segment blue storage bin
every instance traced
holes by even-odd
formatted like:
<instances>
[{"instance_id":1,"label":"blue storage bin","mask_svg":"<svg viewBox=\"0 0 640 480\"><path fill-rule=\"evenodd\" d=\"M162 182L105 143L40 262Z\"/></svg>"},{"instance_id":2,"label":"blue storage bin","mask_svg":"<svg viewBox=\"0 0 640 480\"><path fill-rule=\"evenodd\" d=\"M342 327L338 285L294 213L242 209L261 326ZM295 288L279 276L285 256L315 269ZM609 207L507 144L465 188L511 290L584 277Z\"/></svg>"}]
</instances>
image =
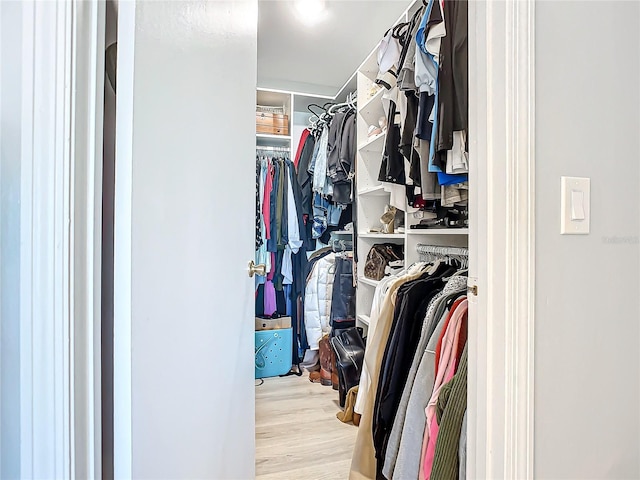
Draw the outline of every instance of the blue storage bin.
<instances>
[{"instance_id":1,"label":"blue storage bin","mask_svg":"<svg viewBox=\"0 0 640 480\"><path fill-rule=\"evenodd\" d=\"M283 375L289 372L292 366L292 328L284 329L255 331L255 379Z\"/></svg>"}]
</instances>

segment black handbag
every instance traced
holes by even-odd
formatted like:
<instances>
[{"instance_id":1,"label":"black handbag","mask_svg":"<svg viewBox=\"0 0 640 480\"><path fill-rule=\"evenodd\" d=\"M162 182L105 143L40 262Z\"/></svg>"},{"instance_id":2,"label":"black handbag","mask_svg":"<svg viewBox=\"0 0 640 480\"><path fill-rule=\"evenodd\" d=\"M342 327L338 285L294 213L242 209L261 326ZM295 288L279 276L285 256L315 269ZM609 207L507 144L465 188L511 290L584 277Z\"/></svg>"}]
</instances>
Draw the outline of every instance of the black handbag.
<instances>
[{"instance_id":1,"label":"black handbag","mask_svg":"<svg viewBox=\"0 0 640 480\"><path fill-rule=\"evenodd\" d=\"M358 328L350 328L329 339L336 356L339 385L339 402L341 407L345 407L346 396L347 392L353 387L359 384L364 359L365 345L364 341Z\"/></svg>"}]
</instances>

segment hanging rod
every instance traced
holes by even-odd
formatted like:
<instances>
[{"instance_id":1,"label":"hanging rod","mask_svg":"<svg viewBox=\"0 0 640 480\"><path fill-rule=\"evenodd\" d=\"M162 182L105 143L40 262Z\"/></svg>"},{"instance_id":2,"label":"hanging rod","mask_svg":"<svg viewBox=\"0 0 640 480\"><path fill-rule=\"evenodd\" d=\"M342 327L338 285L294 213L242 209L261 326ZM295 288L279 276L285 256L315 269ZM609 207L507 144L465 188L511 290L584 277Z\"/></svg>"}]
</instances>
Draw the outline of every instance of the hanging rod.
<instances>
[{"instance_id":1,"label":"hanging rod","mask_svg":"<svg viewBox=\"0 0 640 480\"><path fill-rule=\"evenodd\" d=\"M464 269L468 268L468 248L443 246L439 246L419 244L415 247L419 255L421 261L432 262L438 260L443 260L448 263L449 263L453 260L458 262L460 266Z\"/></svg>"},{"instance_id":2,"label":"hanging rod","mask_svg":"<svg viewBox=\"0 0 640 480\"><path fill-rule=\"evenodd\" d=\"M423 254L441 255L444 256L449 255L453 255L468 256L468 248L459 247L443 246L439 246L422 244L418 244L416 247L417 252Z\"/></svg>"},{"instance_id":3,"label":"hanging rod","mask_svg":"<svg viewBox=\"0 0 640 480\"><path fill-rule=\"evenodd\" d=\"M353 242L349 240L342 240L334 239L330 241L333 252L346 252L353 251Z\"/></svg>"},{"instance_id":4,"label":"hanging rod","mask_svg":"<svg viewBox=\"0 0 640 480\"><path fill-rule=\"evenodd\" d=\"M256 146L256 151L271 151L286 152L290 152L290 148L288 147L282 146Z\"/></svg>"}]
</instances>

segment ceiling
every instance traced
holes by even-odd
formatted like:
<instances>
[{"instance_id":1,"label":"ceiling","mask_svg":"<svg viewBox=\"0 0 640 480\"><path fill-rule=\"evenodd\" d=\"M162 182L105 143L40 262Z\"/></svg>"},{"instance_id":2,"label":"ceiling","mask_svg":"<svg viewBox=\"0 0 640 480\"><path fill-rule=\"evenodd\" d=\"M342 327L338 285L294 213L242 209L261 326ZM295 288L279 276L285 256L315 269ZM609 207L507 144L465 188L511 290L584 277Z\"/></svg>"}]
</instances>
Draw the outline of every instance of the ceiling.
<instances>
[{"instance_id":1,"label":"ceiling","mask_svg":"<svg viewBox=\"0 0 640 480\"><path fill-rule=\"evenodd\" d=\"M326 18L314 26L306 26L295 16L294 0L259 0L258 43L258 87L285 90L321 95L335 96L378 42L387 29L394 24L410 3L406 0L326 0Z\"/></svg>"}]
</instances>

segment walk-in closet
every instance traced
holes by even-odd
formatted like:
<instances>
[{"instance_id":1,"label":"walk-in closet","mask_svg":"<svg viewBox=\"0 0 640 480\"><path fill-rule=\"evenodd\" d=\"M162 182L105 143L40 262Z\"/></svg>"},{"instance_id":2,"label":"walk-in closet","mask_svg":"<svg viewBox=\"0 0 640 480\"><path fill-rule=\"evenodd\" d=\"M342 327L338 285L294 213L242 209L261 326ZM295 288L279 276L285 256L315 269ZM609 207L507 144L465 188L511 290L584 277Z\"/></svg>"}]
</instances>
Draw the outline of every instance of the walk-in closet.
<instances>
[{"instance_id":1,"label":"walk-in closet","mask_svg":"<svg viewBox=\"0 0 640 480\"><path fill-rule=\"evenodd\" d=\"M0 305L0 479L50 478L267 480L640 479L640 275L640 107L640 2L501 0L52 0L0 2Z\"/></svg>"},{"instance_id":2,"label":"walk-in closet","mask_svg":"<svg viewBox=\"0 0 640 480\"><path fill-rule=\"evenodd\" d=\"M468 364L469 178L470 151L469 112L468 7L466 1L419 0L402 5L397 2L259 2L258 87L256 94L256 177L255 258L248 267L255 280L256 479L466 479L467 379ZM313 5L318 9L303 35L322 29L323 14L340 29L340 9L359 8L363 19L376 8L385 13L363 27L371 43L363 52L334 94L329 87L290 88L304 76L294 72L281 81L268 77L262 55L274 58L268 39L262 49L259 42L273 31L274 18L302 13ZM338 59L350 45L330 43L323 47Z\"/></svg>"}]
</instances>

